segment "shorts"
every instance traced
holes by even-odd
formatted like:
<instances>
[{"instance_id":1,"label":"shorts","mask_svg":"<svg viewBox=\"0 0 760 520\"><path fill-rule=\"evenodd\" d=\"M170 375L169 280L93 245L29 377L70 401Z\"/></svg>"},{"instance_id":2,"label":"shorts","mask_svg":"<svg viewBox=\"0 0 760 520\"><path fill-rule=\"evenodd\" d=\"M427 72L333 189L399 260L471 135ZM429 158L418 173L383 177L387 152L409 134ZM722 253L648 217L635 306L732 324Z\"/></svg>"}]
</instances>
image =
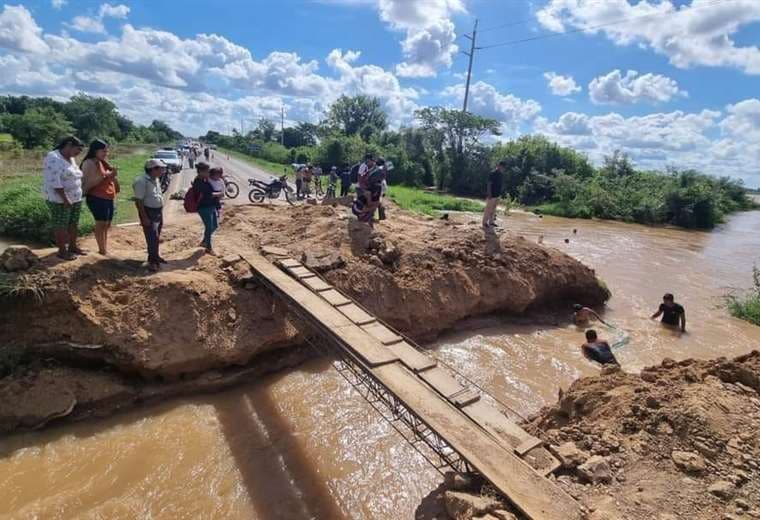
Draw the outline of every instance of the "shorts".
<instances>
[{"instance_id":1,"label":"shorts","mask_svg":"<svg viewBox=\"0 0 760 520\"><path fill-rule=\"evenodd\" d=\"M95 221L105 221L109 222L113 220L115 205L113 200L109 199L105 199L88 195L86 199L87 205L93 215Z\"/></svg>"},{"instance_id":2,"label":"shorts","mask_svg":"<svg viewBox=\"0 0 760 520\"><path fill-rule=\"evenodd\" d=\"M47 201L48 206L51 214L51 224L53 230L68 229L78 225L81 212L81 201L67 206L62 203Z\"/></svg>"}]
</instances>

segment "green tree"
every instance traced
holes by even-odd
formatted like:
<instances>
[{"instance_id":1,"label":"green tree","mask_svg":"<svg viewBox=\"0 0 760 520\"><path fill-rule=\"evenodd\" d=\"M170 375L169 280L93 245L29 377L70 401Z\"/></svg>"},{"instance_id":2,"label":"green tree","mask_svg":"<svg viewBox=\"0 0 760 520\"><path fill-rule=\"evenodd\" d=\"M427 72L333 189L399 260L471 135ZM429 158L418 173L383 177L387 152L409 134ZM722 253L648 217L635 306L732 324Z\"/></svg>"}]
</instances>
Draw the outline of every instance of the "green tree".
<instances>
[{"instance_id":1,"label":"green tree","mask_svg":"<svg viewBox=\"0 0 760 520\"><path fill-rule=\"evenodd\" d=\"M276 129L275 124L271 120L265 119L260 119L256 130L262 140L266 142L271 142Z\"/></svg>"},{"instance_id":2,"label":"green tree","mask_svg":"<svg viewBox=\"0 0 760 520\"><path fill-rule=\"evenodd\" d=\"M330 106L327 119L327 124L348 136L360 134L367 141L376 132L385 130L388 126L387 117L381 106L380 102L377 98L362 95L351 97L343 95L334 103Z\"/></svg>"},{"instance_id":3,"label":"green tree","mask_svg":"<svg viewBox=\"0 0 760 520\"><path fill-rule=\"evenodd\" d=\"M438 107L428 107L415 112L415 116L420 122L428 137L428 141L437 153L437 159L441 166L439 173L439 187L447 187L457 194L482 194L485 189L485 178L489 168L486 149L480 145L480 140L487 135L500 135L499 123L495 120L466 112Z\"/></svg>"},{"instance_id":4,"label":"green tree","mask_svg":"<svg viewBox=\"0 0 760 520\"><path fill-rule=\"evenodd\" d=\"M119 135L119 127L118 114L115 104L108 99L89 96L81 93L69 100L63 107L64 113L73 126L76 134L81 140L88 141L97 138L111 138Z\"/></svg>"},{"instance_id":5,"label":"green tree","mask_svg":"<svg viewBox=\"0 0 760 520\"><path fill-rule=\"evenodd\" d=\"M51 108L32 108L21 114L10 114L3 117L3 125L10 134L26 148L50 147L60 138L73 132L72 124L60 112L56 112Z\"/></svg>"}]
</instances>

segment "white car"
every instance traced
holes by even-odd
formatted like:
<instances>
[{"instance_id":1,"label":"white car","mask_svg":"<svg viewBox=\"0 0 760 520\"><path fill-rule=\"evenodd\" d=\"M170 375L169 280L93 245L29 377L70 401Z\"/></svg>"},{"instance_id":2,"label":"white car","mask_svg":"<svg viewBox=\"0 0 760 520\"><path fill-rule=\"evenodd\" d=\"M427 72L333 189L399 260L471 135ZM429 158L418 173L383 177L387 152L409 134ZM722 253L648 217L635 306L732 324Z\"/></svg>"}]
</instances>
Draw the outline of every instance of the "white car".
<instances>
[{"instance_id":1,"label":"white car","mask_svg":"<svg viewBox=\"0 0 760 520\"><path fill-rule=\"evenodd\" d=\"M168 150L162 149L154 153L153 158L158 159L164 162L167 166L167 170L171 173L177 173L181 171L183 166L182 161L176 151L172 150Z\"/></svg>"}]
</instances>

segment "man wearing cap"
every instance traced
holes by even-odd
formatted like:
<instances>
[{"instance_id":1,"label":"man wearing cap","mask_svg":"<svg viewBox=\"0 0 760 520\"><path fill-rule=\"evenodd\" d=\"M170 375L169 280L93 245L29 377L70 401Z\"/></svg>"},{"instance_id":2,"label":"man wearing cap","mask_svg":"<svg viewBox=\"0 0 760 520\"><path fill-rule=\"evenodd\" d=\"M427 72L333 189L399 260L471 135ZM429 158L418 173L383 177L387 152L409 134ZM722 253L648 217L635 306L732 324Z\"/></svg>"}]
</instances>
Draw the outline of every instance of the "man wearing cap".
<instances>
[{"instance_id":1,"label":"man wearing cap","mask_svg":"<svg viewBox=\"0 0 760 520\"><path fill-rule=\"evenodd\" d=\"M486 203L483 216L482 224L484 228L488 229L496 226L495 215L496 209L503 190L503 173L506 166L506 161L500 161L496 168L489 173L487 184Z\"/></svg>"},{"instance_id":2,"label":"man wearing cap","mask_svg":"<svg viewBox=\"0 0 760 520\"><path fill-rule=\"evenodd\" d=\"M55 241L58 248L58 257L67 260L73 259L75 255L86 254L77 244L79 221L83 196L82 183L83 173L74 161L74 157L80 154L84 146L80 140L72 135L61 140L57 147L46 155L43 164L43 188L48 206L50 210Z\"/></svg>"},{"instance_id":3,"label":"man wearing cap","mask_svg":"<svg viewBox=\"0 0 760 520\"><path fill-rule=\"evenodd\" d=\"M163 221L162 216L163 198L159 180L166 169L165 163L158 159L151 159L145 163L145 175L139 177L133 182L134 198L147 244L148 254L148 268L154 272L159 270L161 263L167 263L159 254L159 242Z\"/></svg>"}]
</instances>

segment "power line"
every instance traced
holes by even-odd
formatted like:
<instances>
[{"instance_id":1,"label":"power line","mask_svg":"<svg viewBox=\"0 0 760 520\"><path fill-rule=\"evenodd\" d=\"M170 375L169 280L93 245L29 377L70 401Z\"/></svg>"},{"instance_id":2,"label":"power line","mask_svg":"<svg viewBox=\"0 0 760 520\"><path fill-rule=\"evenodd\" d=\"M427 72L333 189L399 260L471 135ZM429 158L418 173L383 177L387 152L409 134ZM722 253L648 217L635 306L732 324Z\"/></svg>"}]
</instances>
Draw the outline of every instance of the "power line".
<instances>
[{"instance_id":1,"label":"power line","mask_svg":"<svg viewBox=\"0 0 760 520\"><path fill-rule=\"evenodd\" d=\"M573 29L563 32L552 33L519 39L511 40L490 45L478 47L475 50L482 50L518 44L535 41L566 36L583 32L591 31L606 27L646 18L659 17L682 14L693 10L716 6L723 3L735 1L736 0L715 0L712 2L692 7L687 10L682 10L665 13L654 13L621 19L593 26Z\"/></svg>"}]
</instances>

